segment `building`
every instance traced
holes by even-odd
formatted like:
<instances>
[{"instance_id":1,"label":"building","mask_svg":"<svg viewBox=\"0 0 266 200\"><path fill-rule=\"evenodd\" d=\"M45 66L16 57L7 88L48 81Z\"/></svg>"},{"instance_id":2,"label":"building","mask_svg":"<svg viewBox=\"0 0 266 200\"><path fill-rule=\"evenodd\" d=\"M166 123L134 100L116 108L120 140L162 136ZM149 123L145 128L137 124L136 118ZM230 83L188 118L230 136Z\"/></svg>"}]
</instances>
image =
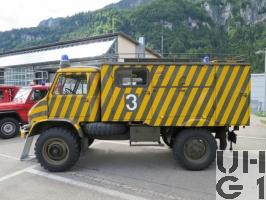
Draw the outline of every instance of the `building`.
<instances>
[{"instance_id":1,"label":"building","mask_svg":"<svg viewBox=\"0 0 266 200\"><path fill-rule=\"evenodd\" d=\"M258 112L262 112L265 99L264 100L265 90L265 81L264 74L252 74L251 77L251 105L252 111L253 113Z\"/></svg>"},{"instance_id":2,"label":"building","mask_svg":"<svg viewBox=\"0 0 266 200\"><path fill-rule=\"evenodd\" d=\"M139 38L139 43L123 33L113 33L109 34L86 38L51 44L13 51L1 54L0 55L0 68L1 84L25 86L30 84L32 82L40 82L44 80L49 81L53 79L54 74L57 69L62 55L66 54L69 56L72 66L97 65L108 62L122 62L127 58L158 58L161 56L153 51L145 47L145 43L144 38Z\"/></svg>"}]
</instances>

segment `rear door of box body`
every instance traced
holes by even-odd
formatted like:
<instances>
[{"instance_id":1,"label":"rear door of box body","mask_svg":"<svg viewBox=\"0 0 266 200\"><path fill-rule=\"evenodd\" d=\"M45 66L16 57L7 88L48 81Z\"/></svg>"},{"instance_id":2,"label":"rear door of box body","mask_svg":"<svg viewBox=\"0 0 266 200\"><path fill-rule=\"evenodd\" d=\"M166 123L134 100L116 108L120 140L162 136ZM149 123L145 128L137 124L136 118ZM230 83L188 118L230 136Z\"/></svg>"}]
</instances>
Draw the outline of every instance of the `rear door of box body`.
<instances>
[{"instance_id":1,"label":"rear door of box body","mask_svg":"<svg viewBox=\"0 0 266 200\"><path fill-rule=\"evenodd\" d=\"M234 125L249 125L250 117L250 66L246 65L241 65L222 65L217 67L217 81L215 89L216 93L216 102L215 117L216 125L220 126L229 125L227 126Z\"/></svg>"}]
</instances>

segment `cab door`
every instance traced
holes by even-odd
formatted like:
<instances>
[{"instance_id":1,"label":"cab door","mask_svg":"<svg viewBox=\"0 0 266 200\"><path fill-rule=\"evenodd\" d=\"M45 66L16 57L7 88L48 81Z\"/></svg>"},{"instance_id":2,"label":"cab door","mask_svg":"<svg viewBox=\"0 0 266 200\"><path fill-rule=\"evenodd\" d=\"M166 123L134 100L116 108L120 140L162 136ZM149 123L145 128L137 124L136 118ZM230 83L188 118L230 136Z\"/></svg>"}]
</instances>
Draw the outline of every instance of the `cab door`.
<instances>
[{"instance_id":1,"label":"cab door","mask_svg":"<svg viewBox=\"0 0 266 200\"><path fill-rule=\"evenodd\" d=\"M88 113L82 108L87 108L88 110L89 104L88 88L89 82L89 77L90 73L61 73L57 75L56 80L51 92L49 93L48 102L48 114L49 118L58 118L72 121L76 122L82 118L84 119Z\"/></svg>"}]
</instances>

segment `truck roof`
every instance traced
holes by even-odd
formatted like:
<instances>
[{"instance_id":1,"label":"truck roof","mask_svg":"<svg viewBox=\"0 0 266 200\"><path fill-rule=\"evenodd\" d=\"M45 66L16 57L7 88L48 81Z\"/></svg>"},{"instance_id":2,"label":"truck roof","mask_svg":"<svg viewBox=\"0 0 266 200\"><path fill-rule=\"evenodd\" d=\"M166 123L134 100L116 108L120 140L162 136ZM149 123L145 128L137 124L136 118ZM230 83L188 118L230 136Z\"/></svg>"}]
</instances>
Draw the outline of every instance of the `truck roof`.
<instances>
[{"instance_id":1,"label":"truck roof","mask_svg":"<svg viewBox=\"0 0 266 200\"><path fill-rule=\"evenodd\" d=\"M9 85L0 85L1 90L2 89L6 89L19 88L19 86L15 86L11 85L13 86Z\"/></svg>"},{"instance_id":2,"label":"truck roof","mask_svg":"<svg viewBox=\"0 0 266 200\"><path fill-rule=\"evenodd\" d=\"M231 61L212 61L208 63L198 62L170 62L166 61L164 62L160 61L152 62L144 61L142 62L120 62L104 63L101 65L112 65L112 66L116 65L120 66L131 65L201 65L199 66L204 65L237 65L241 66L246 65L250 65L250 63L243 62Z\"/></svg>"},{"instance_id":3,"label":"truck roof","mask_svg":"<svg viewBox=\"0 0 266 200\"><path fill-rule=\"evenodd\" d=\"M82 66L78 67L70 67L57 69L59 70L56 72L67 73L71 73L75 72L73 73L77 72L75 73L86 72L98 72L100 69L98 67L92 66Z\"/></svg>"},{"instance_id":4,"label":"truck roof","mask_svg":"<svg viewBox=\"0 0 266 200\"><path fill-rule=\"evenodd\" d=\"M34 89L49 89L49 86L45 85L32 85L34 86L29 86L32 87Z\"/></svg>"}]
</instances>

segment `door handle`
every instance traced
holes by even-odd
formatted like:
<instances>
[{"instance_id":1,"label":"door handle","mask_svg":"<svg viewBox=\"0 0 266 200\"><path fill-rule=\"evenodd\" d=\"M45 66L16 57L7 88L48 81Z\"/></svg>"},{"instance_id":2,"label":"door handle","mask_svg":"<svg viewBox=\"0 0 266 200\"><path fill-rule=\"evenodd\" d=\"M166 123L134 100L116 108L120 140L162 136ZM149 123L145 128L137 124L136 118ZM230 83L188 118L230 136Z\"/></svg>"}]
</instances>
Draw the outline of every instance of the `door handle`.
<instances>
[{"instance_id":1,"label":"door handle","mask_svg":"<svg viewBox=\"0 0 266 200\"><path fill-rule=\"evenodd\" d=\"M240 95L244 97L248 97L248 94L244 92L240 92Z\"/></svg>"},{"instance_id":2,"label":"door handle","mask_svg":"<svg viewBox=\"0 0 266 200\"><path fill-rule=\"evenodd\" d=\"M146 91L146 95L150 95L152 93L150 91Z\"/></svg>"},{"instance_id":3,"label":"door handle","mask_svg":"<svg viewBox=\"0 0 266 200\"><path fill-rule=\"evenodd\" d=\"M187 90L183 88L184 89L176 89L180 92L185 92Z\"/></svg>"}]
</instances>

